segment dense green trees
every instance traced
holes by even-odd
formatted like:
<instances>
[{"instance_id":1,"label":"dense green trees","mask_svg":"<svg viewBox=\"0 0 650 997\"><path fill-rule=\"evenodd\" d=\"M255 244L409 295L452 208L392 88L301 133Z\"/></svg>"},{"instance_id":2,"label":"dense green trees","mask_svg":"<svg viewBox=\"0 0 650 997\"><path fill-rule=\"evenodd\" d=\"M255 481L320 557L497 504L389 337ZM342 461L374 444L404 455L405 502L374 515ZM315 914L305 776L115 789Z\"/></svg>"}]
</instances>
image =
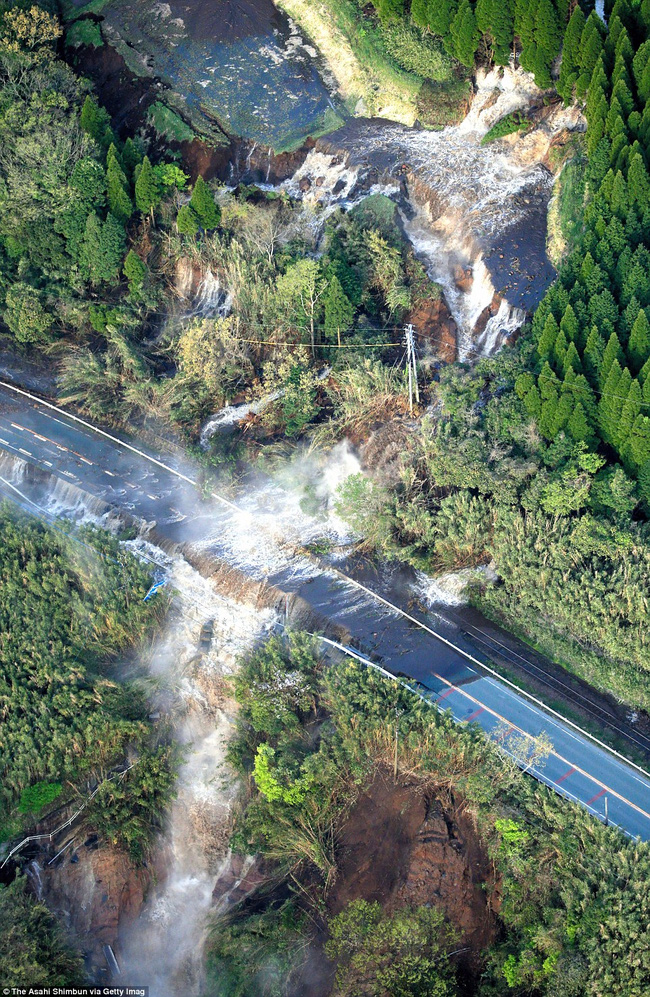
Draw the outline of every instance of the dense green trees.
<instances>
[{"instance_id":1,"label":"dense green trees","mask_svg":"<svg viewBox=\"0 0 650 997\"><path fill-rule=\"evenodd\" d=\"M362 895L334 913L329 906L342 822L365 787L394 766L395 731L385 718L398 716L398 777L431 798L445 789L439 799L474 816L477 832L494 865L499 887L496 942L480 955L478 992L500 997L516 992L545 997L595 995L599 997L642 997L650 984L644 909L649 899L649 845L624 840L615 829L602 826L581 808L558 799L544 787L522 775L479 730L457 725L401 685L349 660L324 664L307 636L293 633L286 642L273 638L244 662L235 683L242 709L229 757L240 773L250 775L262 747L270 758L284 791L268 793L253 780L232 844L244 854L257 849L293 887L288 901L280 889L257 893L245 906L216 922L209 943L209 970L227 994L266 997L294 993L322 930L310 927L314 907L327 922L326 952L336 966L336 995L400 994L404 997L450 997L462 992L450 954L472 943L453 932L432 888L430 906L412 908L392 900L384 907ZM314 789L309 795L299 792L306 777Z\"/></svg>"},{"instance_id":2,"label":"dense green trees","mask_svg":"<svg viewBox=\"0 0 650 997\"><path fill-rule=\"evenodd\" d=\"M0 656L0 699L3 717L3 731L0 758L2 785L0 816L10 810L23 789L42 780L59 781L75 778L97 766L113 764L130 742L142 743L148 729L142 721L146 710L141 696L99 676L96 670L100 655L119 649L140 635L151 618L151 609L140 600L149 583L148 573L134 560L118 553L117 542L97 531L87 530L85 535L99 553L5 507L0 508L0 632L2 636Z\"/></svg>"},{"instance_id":3,"label":"dense green trees","mask_svg":"<svg viewBox=\"0 0 650 997\"><path fill-rule=\"evenodd\" d=\"M63 933L44 904L33 899L27 887L26 880L19 876L8 886L0 885L0 975L6 987L24 987L28 980L31 987L71 987L83 985L85 978L82 960L65 942Z\"/></svg>"},{"instance_id":4,"label":"dense green trees","mask_svg":"<svg viewBox=\"0 0 650 997\"><path fill-rule=\"evenodd\" d=\"M566 101L587 94L588 142L589 153L587 228L579 247L563 264L558 281L538 308L532 327L539 357L538 389L549 385L550 374L558 378L556 397L539 416L541 431L551 440L570 425L572 433L595 444L598 437L615 451L628 472L637 476L645 503L650 499L646 492L645 406L643 369L650 355L650 335L647 311L650 304L649 253L647 249L650 183L647 168L647 138L641 125L646 110L643 82L648 53L642 12L633 4L618 2L606 36L601 21L592 11L577 37L584 19L577 8L573 13L566 33L560 88ZM568 392L581 410L564 418L557 413L557 403ZM531 395L529 412L536 415Z\"/></svg>"},{"instance_id":5,"label":"dense green trees","mask_svg":"<svg viewBox=\"0 0 650 997\"><path fill-rule=\"evenodd\" d=\"M139 209L150 214L160 201L184 185L186 177L174 163L144 164L141 144L131 139L122 144L111 129L108 114L88 92L88 83L80 81L54 53L53 43L60 31L55 16L21 0L16 11L0 10L0 143L4 151L0 168L0 318L20 343L44 344L61 333L88 329L89 298L111 293L121 275L129 234L133 231L134 195ZM132 312L142 307L144 299L131 295Z\"/></svg>"}]
</instances>

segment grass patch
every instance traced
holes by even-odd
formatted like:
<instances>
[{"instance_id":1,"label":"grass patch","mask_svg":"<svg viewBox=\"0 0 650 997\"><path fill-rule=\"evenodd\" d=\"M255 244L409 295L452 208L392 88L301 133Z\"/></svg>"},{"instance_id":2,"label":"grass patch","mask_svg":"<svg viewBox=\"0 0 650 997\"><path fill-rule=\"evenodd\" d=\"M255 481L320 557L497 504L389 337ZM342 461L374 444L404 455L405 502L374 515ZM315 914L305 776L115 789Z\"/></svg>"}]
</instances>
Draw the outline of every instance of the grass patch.
<instances>
[{"instance_id":1,"label":"grass patch","mask_svg":"<svg viewBox=\"0 0 650 997\"><path fill-rule=\"evenodd\" d=\"M386 48L390 55L401 68L420 77L438 82L450 81L454 75L454 62L444 50L440 41L429 34L425 34L414 25L405 20L395 20L383 25L381 30Z\"/></svg>"},{"instance_id":2,"label":"grass patch","mask_svg":"<svg viewBox=\"0 0 650 997\"><path fill-rule=\"evenodd\" d=\"M379 23L375 18L365 16L359 5L351 0L278 0L278 5L296 21L321 52L335 78L342 97L350 111L371 116L379 115L411 125L417 118L416 102L422 79L401 67L391 53Z\"/></svg>"},{"instance_id":3,"label":"grass patch","mask_svg":"<svg viewBox=\"0 0 650 997\"><path fill-rule=\"evenodd\" d=\"M61 794L62 786L60 782L37 782L37 783L24 789L21 794L18 806L18 810L20 814L27 814L38 815Z\"/></svg>"},{"instance_id":4,"label":"grass patch","mask_svg":"<svg viewBox=\"0 0 650 997\"><path fill-rule=\"evenodd\" d=\"M157 101L148 109L148 120L160 136L171 141L181 142L185 141L189 142L193 140L195 136L193 131L179 115L162 103Z\"/></svg>"},{"instance_id":5,"label":"grass patch","mask_svg":"<svg viewBox=\"0 0 650 997\"><path fill-rule=\"evenodd\" d=\"M510 134L526 131L530 126L528 119L519 112L516 111L506 115L494 124L482 139L481 144L485 145L502 138Z\"/></svg>"},{"instance_id":6,"label":"grass patch","mask_svg":"<svg viewBox=\"0 0 650 997\"><path fill-rule=\"evenodd\" d=\"M583 211L585 198L587 158L580 147L566 163L556 179L554 194L549 207L548 220L547 254L554 266L558 267L563 258L574 250L584 231L584 216Z\"/></svg>"},{"instance_id":7,"label":"grass patch","mask_svg":"<svg viewBox=\"0 0 650 997\"><path fill-rule=\"evenodd\" d=\"M90 20L79 20L74 22L66 32L65 39L67 46L71 48L78 48L82 46L86 46L96 48L102 47L104 43L99 25L95 22Z\"/></svg>"},{"instance_id":8,"label":"grass patch","mask_svg":"<svg viewBox=\"0 0 650 997\"><path fill-rule=\"evenodd\" d=\"M468 110L472 91L471 81L465 77L458 77L449 81L442 83L426 80L422 83L417 99L416 105L418 119L423 127L433 129L438 129L451 125L458 124L465 116Z\"/></svg>"}]
</instances>

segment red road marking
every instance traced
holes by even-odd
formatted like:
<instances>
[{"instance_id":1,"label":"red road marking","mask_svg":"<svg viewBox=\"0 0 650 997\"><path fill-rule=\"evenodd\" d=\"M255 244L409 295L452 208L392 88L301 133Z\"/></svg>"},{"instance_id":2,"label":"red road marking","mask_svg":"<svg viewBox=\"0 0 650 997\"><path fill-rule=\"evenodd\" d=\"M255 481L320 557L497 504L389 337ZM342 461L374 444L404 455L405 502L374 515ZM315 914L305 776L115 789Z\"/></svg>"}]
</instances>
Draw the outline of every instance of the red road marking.
<instances>
[{"instance_id":1,"label":"red road marking","mask_svg":"<svg viewBox=\"0 0 650 997\"><path fill-rule=\"evenodd\" d=\"M568 771L563 774L560 778L556 780L556 785L562 782L566 779L576 771L576 767L571 767Z\"/></svg>"},{"instance_id":2,"label":"red road marking","mask_svg":"<svg viewBox=\"0 0 650 997\"><path fill-rule=\"evenodd\" d=\"M484 711L485 707L481 707L476 710L468 717L463 721L468 723L470 722L480 715Z\"/></svg>"},{"instance_id":3,"label":"red road marking","mask_svg":"<svg viewBox=\"0 0 650 997\"><path fill-rule=\"evenodd\" d=\"M587 800L586 806L590 806L592 804L605 794L607 791L607 789L602 789L601 791L596 794L593 798L588 801Z\"/></svg>"},{"instance_id":4,"label":"red road marking","mask_svg":"<svg viewBox=\"0 0 650 997\"><path fill-rule=\"evenodd\" d=\"M515 726L510 726L493 739L496 741L500 741L508 735L516 730Z\"/></svg>"},{"instance_id":5,"label":"red road marking","mask_svg":"<svg viewBox=\"0 0 650 997\"><path fill-rule=\"evenodd\" d=\"M450 688L446 690L443 694L438 697L436 701L436 704L440 702L450 694L455 691L456 691L454 687L450 687Z\"/></svg>"}]
</instances>

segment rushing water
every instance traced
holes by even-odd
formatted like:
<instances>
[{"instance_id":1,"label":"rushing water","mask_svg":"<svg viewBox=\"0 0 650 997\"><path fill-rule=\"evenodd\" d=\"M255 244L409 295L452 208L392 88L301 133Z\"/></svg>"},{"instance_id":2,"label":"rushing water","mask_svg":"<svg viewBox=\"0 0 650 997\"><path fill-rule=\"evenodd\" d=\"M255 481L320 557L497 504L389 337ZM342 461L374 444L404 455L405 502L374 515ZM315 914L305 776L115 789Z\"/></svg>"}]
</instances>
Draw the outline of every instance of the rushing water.
<instances>
[{"instance_id":1,"label":"rushing water","mask_svg":"<svg viewBox=\"0 0 650 997\"><path fill-rule=\"evenodd\" d=\"M432 279L441 284L459 331L459 353L462 358L491 354L522 324L528 311L533 309L556 274L546 257L546 215L554 179L543 163L553 138L562 131L581 130L585 124L575 110L554 106L528 134L483 145L482 140L491 127L507 114L541 104L541 95L528 73L510 68L479 75L470 112L460 125L433 131L408 127L386 121L357 119L318 142L292 177L279 186L314 210L312 225L315 232L321 231L326 218L339 208L347 210L372 193L383 193L395 199L401 208L404 229ZM474 279L469 289L456 285L456 273L469 268ZM477 327L478 318L492 305L492 315ZM248 177L263 183L263 179L254 174Z\"/></svg>"},{"instance_id":2,"label":"rushing water","mask_svg":"<svg viewBox=\"0 0 650 997\"><path fill-rule=\"evenodd\" d=\"M217 594L213 586L179 556L170 558L140 539L127 545L137 554L152 556L166 564L167 584L176 591L163 636L142 663L159 688L153 705L174 718L174 737L187 751L177 779L177 796L171 806L154 865L162 868L162 875L149 892L143 910L120 947L122 978L131 984L148 985L154 997L190 997L203 991L203 950L209 912L220 897L219 878L227 868L233 803L238 790L225 762L225 749L232 727L233 706L227 684L234 671L237 658L264 637L276 621L272 611L257 611ZM209 620L214 623L210 650L202 653L197 646L201 626Z\"/></svg>"}]
</instances>

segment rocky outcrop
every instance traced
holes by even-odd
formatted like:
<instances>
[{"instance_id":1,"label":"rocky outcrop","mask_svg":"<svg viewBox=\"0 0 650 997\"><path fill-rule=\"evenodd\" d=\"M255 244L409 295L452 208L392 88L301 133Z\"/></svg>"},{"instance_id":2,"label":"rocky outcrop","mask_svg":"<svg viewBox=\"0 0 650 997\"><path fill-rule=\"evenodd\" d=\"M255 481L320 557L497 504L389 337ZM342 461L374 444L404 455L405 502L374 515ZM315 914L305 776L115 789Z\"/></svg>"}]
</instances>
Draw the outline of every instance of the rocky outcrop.
<instances>
[{"instance_id":1,"label":"rocky outcrop","mask_svg":"<svg viewBox=\"0 0 650 997\"><path fill-rule=\"evenodd\" d=\"M42 899L67 928L72 940L84 954L88 968L93 976L100 976L108 970L103 945L110 945L120 962L120 940L139 914L150 882L150 874L147 869L136 867L126 854L109 846L98 847L97 835L87 837L80 831L73 845L51 866L44 862L41 873Z\"/></svg>"},{"instance_id":2,"label":"rocky outcrop","mask_svg":"<svg viewBox=\"0 0 650 997\"><path fill-rule=\"evenodd\" d=\"M437 298L427 298L417 305L408 316L408 321L413 324L417 331L420 343L424 342L428 351L434 358L447 362L452 362L457 359L457 326L442 292Z\"/></svg>"}]
</instances>

